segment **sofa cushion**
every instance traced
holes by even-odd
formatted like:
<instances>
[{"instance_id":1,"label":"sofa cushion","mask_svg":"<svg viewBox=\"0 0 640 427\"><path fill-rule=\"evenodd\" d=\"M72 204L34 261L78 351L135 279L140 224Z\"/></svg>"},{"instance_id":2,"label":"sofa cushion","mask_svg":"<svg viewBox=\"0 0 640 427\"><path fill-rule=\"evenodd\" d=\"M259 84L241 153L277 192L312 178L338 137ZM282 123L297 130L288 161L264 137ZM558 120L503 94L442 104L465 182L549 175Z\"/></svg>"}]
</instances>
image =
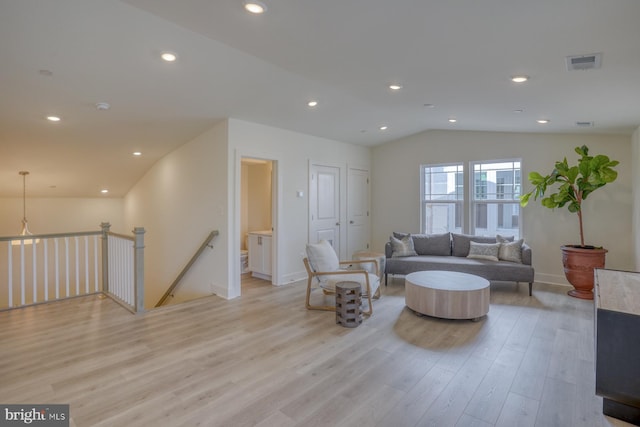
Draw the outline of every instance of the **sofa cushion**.
<instances>
[{"instance_id":1,"label":"sofa cushion","mask_svg":"<svg viewBox=\"0 0 640 427\"><path fill-rule=\"evenodd\" d=\"M447 256L451 255L451 246L450 233L437 234L411 234L413 241L415 252L419 255L436 255ZM394 232L394 237L399 238L406 236L406 234Z\"/></svg>"},{"instance_id":2,"label":"sofa cushion","mask_svg":"<svg viewBox=\"0 0 640 427\"><path fill-rule=\"evenodd\" d=\"M409 234L399 239L393 236L390 237L390 242L392 246L392 257L402 257L413 256L417 255L416 250L415 252L412 236Z\"/></svg>"},{"instance_id":3,"label":"sofa cushion","mask_svg":"<svg viewBox=\"0 0 640 427\"><path fill-rule=\"evenodd\" d=\"M451 235L452 239L452 255L460 257L465 257L469 254L470 244L471 241L478 243L497 243L496 238L494 237L469 235L452 233ZM513 240L513 237L510 238Z\"/></svg>"},{"instance_id":4,"label":"sofa cushion","mask_svg":"<svg viewBox=\"0 0 640 427\"><path fill-rule=\"evenodd\" d=\"M463 257L458 257L450 256L446 257L440 256L413 256L415 257L389 258L386 262L386 273L405 275L417 271L443 270L448 271L456 271L463 272L480 276L492 281L512 281L533 282L534 278L534 269L529 265L510 262L499 262Z\"/></svg>"},{"instance_id":5,"label":"sofa cushion","mask_svg":"<svg viewBox=\"0 0 640 427\"><path fill-rule=\"evenodd\" d=\"M524 242L524 239L520 239L516 241L510 241L506 238L500 235L496 235L496 240L500 243L500 247L498 256L499 260L507 261L511 262L522 263L522 246Z\"/></svg>"},{"instance_id":6,"label":"sofa cushion","mask_svg":"<svg viewBox=\"0 0 640 427\"><path fill-rule=\"evenodd\" d=\"M470 240L470 249L467 258L485 259L491 261L499 261L498 257L500 249L501 243L478 243Z\"/></svg>"}]
</instances>

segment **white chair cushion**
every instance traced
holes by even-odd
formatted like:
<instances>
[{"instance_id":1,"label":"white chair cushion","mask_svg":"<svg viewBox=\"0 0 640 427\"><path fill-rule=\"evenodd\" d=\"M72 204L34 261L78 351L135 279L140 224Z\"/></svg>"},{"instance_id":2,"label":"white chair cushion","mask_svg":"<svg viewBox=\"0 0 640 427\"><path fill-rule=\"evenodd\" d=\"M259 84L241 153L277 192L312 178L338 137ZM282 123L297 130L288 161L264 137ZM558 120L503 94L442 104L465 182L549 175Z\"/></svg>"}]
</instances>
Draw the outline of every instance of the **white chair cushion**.
<instances>
[{"instance_id":1,"label":"white chair cushion","mask_svg":"<svg viewBox=\"0 0 640 427\"><path fill-rule=\"evenodd\" d=\"M322 240L316 244L306 244L306 252L310 265L314 272L330 272L339 270L340 268L339 260L333 248L327 240ZM319 282L327 282L324 276L318 276Z\"/></svg>"},{"instance_id":2,"label":"white chair cushion","mask_svg":"<svg viewBox=\"0 0 640 427\"><path fill-rule=\"evenodd\" d=\"M325 280L320 285L322 288L335 293L335 287L337 283L347 281L358 282L361 286L362 297L368 296L366 290L366 281L364 273L358 274L335 274L324 276ZM366 273L369 278L369 283L372 295L375 294L380 284L380 278L376 275L372 273Z\"/></svg>"}]
</instances>

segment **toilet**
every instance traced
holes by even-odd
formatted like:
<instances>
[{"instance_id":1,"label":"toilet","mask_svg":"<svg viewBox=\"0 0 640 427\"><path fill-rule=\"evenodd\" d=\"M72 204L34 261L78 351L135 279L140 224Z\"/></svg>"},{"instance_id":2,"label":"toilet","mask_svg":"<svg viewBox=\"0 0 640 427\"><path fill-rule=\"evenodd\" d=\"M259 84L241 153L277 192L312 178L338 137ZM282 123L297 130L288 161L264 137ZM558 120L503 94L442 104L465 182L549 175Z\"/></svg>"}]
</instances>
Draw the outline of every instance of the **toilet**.
<instances>
[{"instance_id":1,"label":"toilet","mask_svg":"<svg viewBox=\"0 0 640 427\"><path fill-rule=\"evenodd\" d=\"M248 259L248 250L241 250L240 253L240 273L243 274L248 273L250 272L249 268Z\"/></svg>"}]
</instances>

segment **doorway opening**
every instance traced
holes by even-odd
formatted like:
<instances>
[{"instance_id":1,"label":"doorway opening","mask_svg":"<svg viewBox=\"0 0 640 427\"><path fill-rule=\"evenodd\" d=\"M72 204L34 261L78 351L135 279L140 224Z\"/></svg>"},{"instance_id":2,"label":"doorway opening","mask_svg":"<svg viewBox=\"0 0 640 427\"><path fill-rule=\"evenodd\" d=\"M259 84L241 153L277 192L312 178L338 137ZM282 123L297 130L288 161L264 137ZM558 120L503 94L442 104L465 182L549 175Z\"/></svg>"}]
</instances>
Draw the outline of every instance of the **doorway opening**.
<instances>
[{"instance_id":1,"label":"doorway opening","mask_svg":"<svg viewBox=\"0 0 640 427\"><path fill-rule=\"evenodd\" d=\"M247 287L271 286L273 280L273 262L275 253L273 249L274 215L274 161L256 158L242 157L241 162L240 185L240 243L240 276L241 290Z\"/></svg>"}]
</instances>

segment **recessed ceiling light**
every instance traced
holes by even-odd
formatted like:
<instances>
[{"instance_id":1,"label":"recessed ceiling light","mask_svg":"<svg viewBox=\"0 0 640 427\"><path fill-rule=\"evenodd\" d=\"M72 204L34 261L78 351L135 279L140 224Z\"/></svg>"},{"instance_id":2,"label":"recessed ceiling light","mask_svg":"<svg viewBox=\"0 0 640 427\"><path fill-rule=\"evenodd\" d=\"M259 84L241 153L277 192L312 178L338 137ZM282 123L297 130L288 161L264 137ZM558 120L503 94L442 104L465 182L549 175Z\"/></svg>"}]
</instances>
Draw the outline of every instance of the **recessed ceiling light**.
<instances>
[{"instance_id":1,"label":"recessed ceiling light","mask_svg":"<svg viewBox=\"0 0 640 427\"><path fill-rule=\"evenodd\" d=\"M523 83L529 80L529 76L523 75L516 75L511 77L511 81L515 83Z\"/></svg>"},{"instance_id":2,"label":"recessed ceiling light","mask_svg":"<svg viewBox=\"0 0 640 427\"><path fill-rule=\"evenodd\" d=\"M547 124L551 121L548 119L539 119L538 118L537 123L542 124Z\"/></svg>"},{"instance_id":3,"label":"recessed ceiling light","mask_svg":"<svg viewBox=\"0 0 640 427\"><path fill-rule=\"evenodd\" d=\"M101 193L106 194L110 191L107 189L103 189L102 188Z\"/></svg>"},{"instance_id":4,"label":"recessed ceiling light","mask_svg":"<svg viewBox=\"0 0 640 427\"><path fill-rule=\"evenodd\" d=\"M457 121L457 119L455 118L450 118L447 120L451 123L456 123Z\"/></svg>"},{"instance_id":5,"label":"recessed ceiling light","mask_svg":"<svg viewBox=\"0 0 640 427\"><path fill-rule=\"evenodd\" d=\"M47 120L51 121L52 122L57 122L61 121L61 118L57 116L47 116Z\"/></svg>"},{"instance_id":6,"label":"recessed ceiling light","mask_svg":"<svg viewBox=\"0 0 640 427\"><path fill-rule=\"evenodd\" d=\"M383 131L388 129L388 126L384 125L382 127L381 125L379 129Z\"/></svg>"},{"instance_id":7,"label":"recessed ceiling light","mask_svg":"<svg viewBox=\"0 0 640 427\"><path fill-rule=\"evenodd\" d=\"M97 110L105 111L110 109L110 104L109 104L105 102L99 102L95 105Z\"/></svg>"},{"instance_id":8,"label":"recessed ceiling light","mask_svg":"<svg viewBox=\"0 0 640 427\"><path fill-rule=\"evenodd\" d=\"M135 156L141 156L142 154L141 152L137 151L135 152L133 152L132 155Z\"/></svg>"},{"instance_id":9,"label":"recessed ceiling light","mask_svg":"<svg viewBox=\"0 0 640 427\"><path fill-rule=\"evenodd\" d=\"M390 84L389 87L389 89L396 91L402 89L403 86L399 84Z\"/></svg>"},{"instance_id":10,"label":"recessed ceiling light","mask_svg":"<svg viewBox=\"0 0 640 427\"><path fill-rule=\"evenodd\" d=\"M524 110L522 109L516 109L512 111L515 113L519 113L517 114L522 113L523 113Z\"/></svg>"},{"instance_id":11,"label":"recessed ceiling light","mask_svg":"<svg viewBox=\"0 0 640 427\"><path fill-rule=\"evenodd\" d=\"M307 103L307 105L310 107L316 107L318 104L318 102L314 100L312 100Z\"/></svg>"},{"instance_id":12,"label":"recessed ceiling light","mask_svg":"<svg viewBox=\"0 0 640 427\"><path fill-rule=\"evenodd\" d=\"M424 107L429 108L435 108L435 105L434 104L426 103L425 102Z\"/></svg>"},{"instance_id":13,"label":"recessed ceiling light","mask_svg":"<svg viewBox=\"0 0 640 427\"><path fill-rule=\"evenodd\" d=\"M244 4L244 8L249 12L255 14L260 14L264 13L267 9L266 5L263 3L259 1L245 1Z\"/></svg>"},{"instance_id":14,"label":"recessed ceiling light","mask_svg":"<svg viewBox=\"0 0 640 427\"><path fill-rule=\"evenodd\" d=\"M161 57L164 61L169 62L173 62L177 60L177 56L175 53L171 52L163 52L161 55Z\"/></svg>"}]
</instances>

